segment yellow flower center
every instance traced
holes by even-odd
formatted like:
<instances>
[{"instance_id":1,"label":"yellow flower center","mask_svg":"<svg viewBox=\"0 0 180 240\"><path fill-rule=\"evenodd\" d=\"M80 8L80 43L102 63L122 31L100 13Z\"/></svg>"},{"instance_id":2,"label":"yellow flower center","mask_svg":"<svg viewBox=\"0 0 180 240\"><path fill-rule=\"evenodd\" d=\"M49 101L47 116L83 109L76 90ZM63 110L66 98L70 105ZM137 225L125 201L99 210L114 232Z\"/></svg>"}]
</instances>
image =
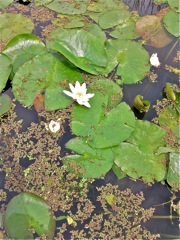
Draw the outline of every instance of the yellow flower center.
<instances>
[{"instance_id":1,"label":"yellow flower center","mask_svg":"<svg viewBox=\"0 0 180 240\"><path fill-rule=\"evenodd\" d=\"M83 93L81 92L77 92L76 95L78 97L82 97L83 95Z\"/></svg>"}]
</instances>

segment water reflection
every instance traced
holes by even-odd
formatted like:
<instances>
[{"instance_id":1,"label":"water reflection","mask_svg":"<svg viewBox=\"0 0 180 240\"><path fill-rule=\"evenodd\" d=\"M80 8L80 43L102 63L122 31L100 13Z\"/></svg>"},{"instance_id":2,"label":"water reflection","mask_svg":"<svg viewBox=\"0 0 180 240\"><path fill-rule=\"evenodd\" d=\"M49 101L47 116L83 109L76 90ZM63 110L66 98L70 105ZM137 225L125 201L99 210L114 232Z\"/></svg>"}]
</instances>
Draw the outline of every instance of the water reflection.
<instances>
[{"instance_id":1,"label":"water reflection","mask_svg":"<svg viewBox=\"0 0 180 240\"><path fill-rule=\"evenodd\" d=\"M154 14L164 8L168 6L167 4L163 4L159 5L154 3L154 0L123 0L123 2L129 6L131 12L132 11L136 11L134 10L138 11L140 16L142 16L150 14Z\"/></svg>"}]
</instances>

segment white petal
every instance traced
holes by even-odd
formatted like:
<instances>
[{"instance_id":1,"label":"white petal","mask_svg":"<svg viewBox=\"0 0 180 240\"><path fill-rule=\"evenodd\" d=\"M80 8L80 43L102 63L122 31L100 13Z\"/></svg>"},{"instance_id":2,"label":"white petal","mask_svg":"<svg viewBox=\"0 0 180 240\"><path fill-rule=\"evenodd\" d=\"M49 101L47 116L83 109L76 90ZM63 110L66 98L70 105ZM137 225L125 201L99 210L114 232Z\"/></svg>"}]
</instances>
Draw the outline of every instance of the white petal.
<instances>
[{"instance_id":1,"label":"white petal","mask_svg":"<svg viewBox=\"0 0 180 240\"><path fill-rule=\"evenodd\" d=\"M158 59L157 53L153 53L155 54L152 54L150 58L150 62L152 66L157 67L160 65L159 58Z\"/></svg>"},{"instance_id":2,"label":"white petal","mask_svg":"<svg viewBox=\"0 0 180 240\"><path fill-rule=\"evenodd\" d=\"M75 87L70 83L69 82L69 86L72 93L75 91Z\"/></svg>"},{"instance_id":3,"label":"white petal","mask_svg":"<svg viewBox=\"0 0 180 240\"><path fill-rule=\"evenodd\" d=\"M93 94L89 93L87 94L86 95L86 96L88 99L93 97L93 96L96 94L92 93Z\"/></svg>"},{"instance_id":4,"label":"white petal","mask_svg":"<svg viewBox=\"0 0 180 240\"><path fill-rule=\"evenodd\" d=\"M64 93L69 96L73 98L74 100L74 94L71 92L64 90L63 91Z\"/></svg>"},{"instance_id":5,"label":"white petal","mask_svg":"<svg viewBox=\"0 0 180 240\"><path fill-rule=\"evenodd\" d=\"M60 130L60 122L56 122L52 120L51 120L49 124L49 130L54 133L55 133Z\"/></svg>"},{"instance_id":6,"label":"white petal","mask_svg":"<svg viewBox=\"0 0 180 240\"><path fill-rule=\"evenodd\" d=\"M89 108L91 107L88 101L84 101L86 102L83 102L83 105Z\"/></svg>"},{"instance_id":7,"label":"white petal","mask_svg":"<svg viewBox=\"0 0 180 240\"><path fill-rule=\"evenodd\" d=\"M76 91L80 88L80 84L77 80L75 86Z\"/></svg>"}]
</instances>

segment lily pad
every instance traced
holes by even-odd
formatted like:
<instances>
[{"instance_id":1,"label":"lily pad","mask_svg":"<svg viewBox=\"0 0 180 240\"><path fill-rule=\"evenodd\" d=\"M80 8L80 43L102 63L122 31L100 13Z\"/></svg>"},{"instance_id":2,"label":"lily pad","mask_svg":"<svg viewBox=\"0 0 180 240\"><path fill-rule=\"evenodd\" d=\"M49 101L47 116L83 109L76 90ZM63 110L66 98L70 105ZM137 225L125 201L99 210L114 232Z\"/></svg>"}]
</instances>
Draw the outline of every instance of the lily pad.
<instances>
[{"instance_id":1,"label":"lily pad","mask_svg":"<svg viewBox=\"0 0 180 240\"><path fill-rule=\"evenodd\" d=\"M123 40L117 39L119 40L113 40L111 39L106 42L106 47L108 63L106 68L96 68L99 72L106 73L110 73L117 65L117 75L121 76L122 80L122 83L127 84L132 84L142 80L150 68L149 61L149 55L147 51L140 45L136 42L129 41Z\"/></svg>"},{"instance_id":2,"label":"lily pad","mask_svg":"<svg viewBox=\"0 0 180 240\"><path fill-rule=\"evenodd\" d=\"M71 29L72 30L68 30L64 31L58 35L58 39L56 39L53 44L52 42L51 48L59 52L65 56L66 58L78 67L92 74L97 74L99 73L95 70L95 66L100 66L105 67L107 63L106 53L104 48L104 44L95 36L94 36L90 33L82 29L81 30L77 30Z\"/></svg>"},{"instance_id":3,"label":"lily pad","mask_svg":"<svg viewBox=\"0 0 180 240\"><path fill-rule=\"evenodd\" d=\"M85 172L82 177L89 178L95 178L100 177L108 172L111 168L113 164L113 154L111 150L112 149L102 149L104 150L91 148L87 143L85 139L86 138L75 138L71 140L66 144L66 147L76 152L81 155L71 155L64 158L64 162L73 160L77 163L82 164L85 170Z\"/></svg>"},{"instance_id":4,"label":"lily pad","mask_svg":"<svg viewBox=\"0 0 180 240\"><path fill-rule=\"evenodd\" d=\"M168 171L167 177L167 181L173 188L177 188L177 190L180 183L180 173L179 154L177 153L170 153L170 159Z\"/></svg>"},{"instance_id":5,"label":"lily pad","mask_svg":"<svg viewBox=\"0 0 180 240\"><path fill-rule=\"evenodd\" d=\"M99 22L98 20L99 25L102 29L106 29L111 28L120 24L122 24L127 21L130 17L131 16L130 12L129 12L126 10L112 9L114 10L110 10L103 13L99 16Z\"/></svg>"},{"instance_id":6,"label":"lily pad","mask_svg":"<svg viewBox=\"0 0 180 240\"><path fill-rule=\"evenodd\" d=\"M163 139L166 133L164 130L156 125L146 121L137 120L134 131L130 137L127 141L122 143L117 147L115 147L113 152L115 157L114 161L117 166L121 168L121 170L131 177L136 179L142 177L144 181L151 182L154 180L160 181L166 178L166 154L155 155L157 148L166 144Z\"/></svg>"},{"instance_id":7,"label":"lily pad","mask_svg":"<svg viewBox=\"0 0 180 240\"><path fill-rule=\"evenodd\" d=\"M1 94L0 97L0 116L6 113L10 110L12 105L12 101L10 97L6 94Z\"/></svg>"},{"instance_id":8,"label":"lily pad","mask_svg":"<svg viewBox=\"0 0 180 240\"><path fill-rule=\"evenodd\" d=\"M122 39L135 39L139 37L139 35L136 30L136 25L135 21L130 18L130 19L127 20L127 21L120 25L116 26L114 30L112 32L111 31L109 35L115 38Z\"/></svg>"},{"instance_id":9,"label":"lily pad","mask_svg":"<svg viewBox=\"0 0 180 240\"><path fill-rule=\"evenodd\" d=\"M105 12L107 10L111 10L116 8L117 10L117 7L120 11L122 9L126 9L128 8L127 5L126 5L118 0L97 0L99 1L94 1L90 2L90 3L87 8L88 11L97 12Z\"/></svg>"},{"instance_id":10,"label":"lily pad","mask_svg":"<svg viewBox=\"0 0 180 240\"><path fill-rule=\"evenodd\" d=\"M4 1L0 1L0 9L3 9L10 5L14 0L6 0Z\"/></svg>"},{"instance_id":11,"label":"lily pad","mask_svg":"<svg viewBox=\"0 0 180 240\"><path fill-rule=\"evenodd\" d=\"M116 146L127 139L128 139L131 134L134 130L135 120L134 114L126 103L121 103L106 114L104 118L100 121L98 125L93 126L93 130L88 138L88 141L89 145L95 148L105 148L109 147Z\"/></svg>"},{"instance_id":12,"label":"lily pad","mask_svg":"<svg viewBox=\"0 0 180 240\"><path fill-rule=\"evenodd\" d=\"M33 239L33 232L29 228L33 228L37 233L40 237L43 234L47 235L47 238L52 238L54 234L55 228L55 220L50 208L42 198L33 194L29 193L21 193L13 198L8 204L7 208L5 212L5 229L8 234L10 238L21 239Z\"/></svg>"},{"instance_id":13,"label":"lily pad","mask_svg":"<svg viewBox=\"0 0 180 240\"><path fill-rule=\"evenodd\" d=\"M77 14L81 14L85 13L87 8L88 2L88 0L83 0L65 1L54 0L48 4L44 5L48 8L56 12L64 14L72 15Z\"/></svg>"},{"instance_id":14,"label":"lily pad","mask_svg":"<svg viewBox=\"0 0 180 240\"><path fill-rule=\"evenodd\" d=\"M34 25L32 21L27 17L21 14L5 13L0 15L0 40L1 38L3 42L6 42L12 38L19 34L26 33L31 33L34 27Z\"/></svg>"},{"instance_id":15,"label":"lily pad","mask_svg":"<svg viewBox=\"0 0 180 240\"><path fill-rule=\"evenodd\" d=\"M11 74L11 78L12 80L15 73L18 69L21 66L26 62L30 60L35 56L41 54L45 54L43 53L47 52L45 46L41 41L39 38L34 35L30 34L21 34L16 36L7 43L3 50L3 54L4 53L11 59L13 66L13 70Z\"/></svg>"},{"instance_id":16,"label":"lily pad","mask_svg":"<svg viewBox=\"0 0 180 240\"><path fill-rule=\"evenodd\" d=\"M178 37L180 34L179 26L180 22L180 13L176 12L172 10L173 11L170 11L164 15L163 21L164 25L168 32L169 32L176 37Z\"/></svg>"},{"instance_id":17,"label":"lily pad","mask_svg":"<svg viewBox=\"0 0 180 240\"><path fill-rule=\"evenodd\" d=\"M1 75L0 84L0 94L5 87L7 82L7 81L12 69L12 66L11 61L8 56L2 53L0 53L0 77Z\"/></svg>"},{"instance_id":18,"label":"lily pad","mask_svg":"<svg viewBox=\"0 0 180 240\"><path fill-rule=\"evenodd\" d=\"M38 93L44 92L45 96L44 98L45 104L45 108L50 110L54 110L67 107L73 100L69 98L63 93L63 89L67 86L69 82L73 82L77 81L81 82L81 74L79 73L77 68L72 65L68 62L64 58L57 54L45 53L46 54L38 55L31 60L27 62L19 68L15 75L12 83L13 87L12 86L13 93L16 99L27 106L31 106L33 103L35 98Z\"/></svg>"},{"instance_id":19,"label":"lily pad","mask_svg":"<svg viewBox=\"0 0 180 240\"><path fill-rule=\"evenodd\" d=\"M160 17L153 15L146 15L139 19L136 23L136 29L138 33L144 40L144 44L152 46L157 48L161 48L167 46L173 39L174 38L167 33L166 29L164 29L161 18L162 18L162 15L158 16Z\"/></svg>"},{"instance_id":20,"label":"lily pad","mask_svg":"<svg viewBox=\"0 0 180 240\"><path fill-rule=\"evenodd\" d=\"M170 7L176 10L180 9L179 8L179 0L168 0L168 3Z\"/></svg>"},{"instance_id":21,"label":"lily pad","mask_svg":"<svg viewBox=\"0 0 180 240\"><path fill-rule=\"evenodd\" d=\"M71 115L72 120L71 123L71 128L74 134L75 134L79 136L88 136L93 130L93 126L97 126L101 119L103 119L105 112L106 109L110 110L113 106L114 107L121 101L122 97L122 91L120 87L116 84L106 79L101 79L92 83L88 86L88 92L93 93L95 93L95 96L90 100L91 108L89 109L86 108L77 104L75 105Z\"/></svg>"}]
</instances>

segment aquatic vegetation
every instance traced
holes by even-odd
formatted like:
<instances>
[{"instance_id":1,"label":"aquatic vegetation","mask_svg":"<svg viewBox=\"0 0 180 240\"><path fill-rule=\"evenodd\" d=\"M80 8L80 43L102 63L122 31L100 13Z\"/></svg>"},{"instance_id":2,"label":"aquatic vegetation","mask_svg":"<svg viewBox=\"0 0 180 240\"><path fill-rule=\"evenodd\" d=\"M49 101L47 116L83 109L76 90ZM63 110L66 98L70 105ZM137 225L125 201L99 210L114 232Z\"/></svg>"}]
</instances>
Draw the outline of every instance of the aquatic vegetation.
<instances>
[{"instance_id":1,"label":"aquatic vegetation","mask_svg":"<svg viewBox=\"0 0 180 240\"><path fill-rule=\"evenodd\" d=\"M81 0L68 1L46 0L32 0L29 8L21 5L18 11L19 3L7 7L12 1L8 0L0 4L1 13L0 18L0 43L2 50L0 54L1 65L0 98L1 145L0 158L1 172L5 175L3 188L0 192L1 207L3 224L0 216L0 227L4 228L4 238L65 239L88 238L149 239L156 239L160 235L150 233L142 224L153 216L154 209L141 207L144 195L140 192L136 194L127 189L120 191L118 185L108 184L108 174L112 173L116 181L126 177L135 181L141 181L146 188L156 182L165 183L175 193L179 188L179 172L178 159L179 133L178 129L180 108L179 103L180 95L178 86L172 84L176 81L178 52L172 63L172 67L165 64L170 52L165 58L159 50L149 48L147 44L160 49L173 41L172 52L177 44L174 40L180 35L177 28L179 12L177 1L169 0L159 0L155 2L168 3L170 7L155 14L141 17L137 12L130 12L127 6L119 0L101 0L97 1ZM148 76L160 82L159 91L165 98L155 106L157 117L153 122L138 119L138 114L147 116L153 109L153 103L157 100L147 97L148 83L152 86L151 90L156 92L156 82L148 82ZM7 90L7 84L12 85L13 103L9 96L2 92ZM169 74L168 80L157 76L163 70ZM16 196L7 205L8 193L15 192ZM27 119L29 123L22 119L21 110L28 112ZM127 86L134 90L130 93L125 90ZM20 120L15 111L20 108ZM31 123L33 114L37 119ZM132 101L126 102L127 97Z\"/></svg>"}]
</instances>

